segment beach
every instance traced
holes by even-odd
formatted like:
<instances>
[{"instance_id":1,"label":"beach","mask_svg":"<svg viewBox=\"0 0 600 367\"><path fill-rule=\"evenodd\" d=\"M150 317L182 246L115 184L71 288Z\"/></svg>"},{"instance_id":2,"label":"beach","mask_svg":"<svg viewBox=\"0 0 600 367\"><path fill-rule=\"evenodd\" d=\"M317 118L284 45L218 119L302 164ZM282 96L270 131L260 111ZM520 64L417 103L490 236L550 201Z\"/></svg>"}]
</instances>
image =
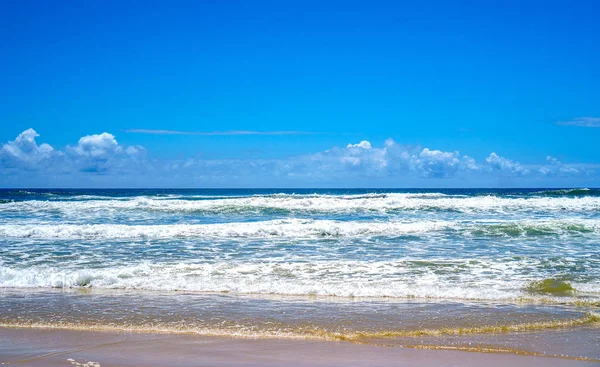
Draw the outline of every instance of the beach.
<instances>
[{"instance_id":1,"label":"beach","mask_svg":"<svg viewBox=\"0 0 600 367\"><path fill-rule=\"evenodd\" d=\"M274 339L240 339L220 337L77 331L38 329L14 329L0 328L0 357L3 364L21 366L81 366L92 367L123 366L279 366L426 366L586 366L598 363L579 360L504 353L477 353L447 350L430 350L410 348L392 348L383 346L359 345L338 342Z\"/></svg>"},{"instance_id":2,"label":"beach","mask_svg":"<svg viewBox=\"0 0 600 367\"><path fill-rule=\"evenodd\" d=\"M600 42L600 1L176 1L89 1L0 0L0 290L0 366L66 367L250 366L329 367L376 366L459 367L600 366Z\"/></svg>"},{"instance_id":3,"label":"beach","mask_svg":"<svg viewBox=\"0 0 600 367\"><path fill-rule=\"evenodd\" d=\"M95 362L105 365L284 365L551 365L593 364L600 362L600 192L594 189L518 190L453 189L443 190L0 190L0 325L2 362L27 365L60 365Z\"/></svg>"}]
</instances>

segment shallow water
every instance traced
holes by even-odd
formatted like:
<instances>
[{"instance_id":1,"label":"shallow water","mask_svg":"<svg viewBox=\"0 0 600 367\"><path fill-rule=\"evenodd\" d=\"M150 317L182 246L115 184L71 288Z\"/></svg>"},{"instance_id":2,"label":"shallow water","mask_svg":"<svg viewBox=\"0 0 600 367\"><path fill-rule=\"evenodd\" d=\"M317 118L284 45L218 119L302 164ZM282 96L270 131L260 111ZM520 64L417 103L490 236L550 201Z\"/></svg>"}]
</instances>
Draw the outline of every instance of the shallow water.
<instances>
[{"instance_id":1,"label":"shallow water","mask_svg":"<svg viewBox=\"0 0 600 367\"><path fill-rule=\"evenodd\" d=\"M0 190L0 322L6 325L110 328L254 336L314 337L398 345L474 345L523 346L506 335L543 332L545 341L567 331L575 341L564 353L600 358L595 346L599 339L597 313L600 307L600 190L460 190ZM541 353L539 345L527 347ZM576 349L575 344L591 347Z\"/></svg>"}]
</instances>

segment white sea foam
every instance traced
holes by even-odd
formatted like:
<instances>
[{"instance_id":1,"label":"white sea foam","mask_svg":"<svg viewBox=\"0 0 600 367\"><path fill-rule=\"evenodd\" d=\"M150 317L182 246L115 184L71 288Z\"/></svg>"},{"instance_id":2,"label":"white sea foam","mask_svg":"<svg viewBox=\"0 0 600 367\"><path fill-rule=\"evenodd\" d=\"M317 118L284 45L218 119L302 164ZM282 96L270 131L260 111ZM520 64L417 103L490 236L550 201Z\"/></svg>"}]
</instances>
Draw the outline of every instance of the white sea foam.
<instances>
[{"instance_id":1,"label":"white sea foam","mask_svg":"<svg viewBox=\"0 0 600 367\"><path fill-rule=\"evenodd\" d=\"M442 261L447 273L440 273L434 262L424 264L408 261L369 262L355 261L291 262L239 262L160 264L143 263L134 265L94 269L71 269L63 267L37 266L25 269L0 267L0 287L42 287L65 288L90 287L105 289L132 289L170 291L223 292L242 294L258 294L357 297L440 298L494 300L513 300L523 297L531 297L524 288L536 276L521 270L533 265L527 261L516 261L509 263L499 263L483 260L453 259ZM573 283L574 287L595 294L590 300L597 300L600 293L600 284L589 284L585 286Z\"/></svg>"},{"instance_id":2,"label":"white sea foam","mask_svg":"<svg viewBox=\"0 0 600 367\"><path fill-rule=\"evenodd\" d=\"M0 225L0 236L8 238L61 239L163 239L187 237L254 238L281 238L300 239L305 238L394 236L430 234L440 231L449 230L466 235L501 236L517 236L555 234L600 234L600 220L554 220L494 221L463 222L455 221L345 221L302 219L284 219L266 221L205 224L126 225L122 224L95 224L91 225L65 224L36 224L20 223Z\"/></svg>"},{"instance_id":3,"label":"white sea foam","mask_svg":"<svg viewBox=\"0 0 600 367\"><path fill-rule=\"evenodd\" d=\"M451 227L455 223L446 221L425 222L350 222L327 220L294 219L268 221L207 224L142 225L105 224L85 225L53 224L14 224L0 225L0 236L15 238L71 239L88 238L108 239L113 238L164 238L187 237L254 237L259 238L282 237L290 238L323 237L343 237L385 235L398 235L420 233Z\"/></svg>"},{"instance_id":4,"label":"white sea foam","mask_svg":"<svg viewBox=\"0 0 600 367\"><path fill-rule=\"evenodd\" d=\"M600 197L545 197L513 198L493 196L448 196L441 194L394 194L348 195L344 196L328 195L275 195L193 200L165 198L136 197L126 200L121 199L76 201L42 201L36 200L11 202L0 205L0 212L22 212L35 213L41 211L66 212L71 213L108 212L116 210L142 210L176 212L243 212L261 210L304 211L343 213L357 211L436 210L466 212L489 212L512 213L516 211L588 212L600 211Z\"/></svg>"}]
</instances>

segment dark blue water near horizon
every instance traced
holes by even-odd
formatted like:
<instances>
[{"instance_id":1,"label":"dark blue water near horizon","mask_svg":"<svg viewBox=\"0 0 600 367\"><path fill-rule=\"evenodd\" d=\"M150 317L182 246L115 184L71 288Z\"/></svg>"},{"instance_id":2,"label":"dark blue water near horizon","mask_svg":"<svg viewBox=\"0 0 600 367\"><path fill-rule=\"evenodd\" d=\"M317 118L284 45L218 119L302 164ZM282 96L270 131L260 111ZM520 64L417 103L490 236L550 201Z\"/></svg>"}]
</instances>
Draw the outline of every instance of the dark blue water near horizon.
<instances>
[{"instance_id":1,"label":"dark blue water near horizon","mask_svg":"<svg viewBox=\"0 0 600 367\"><path fill-rule=\"evenodd\" d=\"M37 193L40 197L57 196L96 195L109 197L128 196L163 196L175 194L188 195L199 195L212 196L216 195L227 196L268 195L277 193L303 195L311 194L332 195L348 195L398 193L439 193L451 195L511 195L522 196L537 195L560 196L600 196L600 188L0 188L0 198L17 200L22 199L35 199Z\"/></svg>"}]
</instances>

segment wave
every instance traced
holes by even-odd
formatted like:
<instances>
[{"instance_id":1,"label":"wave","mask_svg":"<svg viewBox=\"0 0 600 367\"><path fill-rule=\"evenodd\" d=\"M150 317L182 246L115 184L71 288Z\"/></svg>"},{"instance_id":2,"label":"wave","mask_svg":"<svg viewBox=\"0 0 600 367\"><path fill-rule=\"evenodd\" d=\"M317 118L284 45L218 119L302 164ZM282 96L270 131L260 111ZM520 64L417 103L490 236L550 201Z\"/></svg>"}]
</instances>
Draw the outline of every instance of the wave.
<instances>
[{"instance_id":1,"label":"wave","mask_svg":"<svg viewBox=\"0 0 600 367\"><path fill-rule=\"evenodd\" d=\"M526 287L526 290L532 293L543 294L549 294L559 296L571 296L577 293L576 291L569 282L562 280L549 278L541 280L532 282Z\"/></svg>"},{"instance_id":2,"label":"wave","mask_svg":"<svg viewBox=\"0 0 600 367\"><path fill-rule=\"evenodd\" d=\"M576 196L574 197L583 196L600 196L600 189L580 188L575 188L571 189L563 189L545 190L539 191L532 193L533 195L548 196L567 196L565 197L572 196Z\"/></svg>"},{"instance_id":3,"label":"wave","mask_svg":"<svg viewBox=\"0 0 600 367\"><path fill-rule=\"evenodd\" d=\"M295 238L344 237L386 235L400 235L426 232L451 226L451 222L392 223L360 222L347 222L328 220L317 220L287 219L256 222L246 222L207 224L145 225L98 224L94 225L0 225L0 236L13 238L72 239L151 238L204 237L249 238L272 238L276 237Z\"/></svg>"},{"instance_id":4,"label":"wave","mask_svg":"<svg viewBox=\"0 0 600 367\"><path fill-rule=\"evenodd\" d=\"M194 334L216 336L230 336L256 338L309 338L329 340L337 340L361 342L370 339L395 338L402 337L421 337L434 336L503 333L508 333L528 331L538 331L600 324L600 315L590 312L581 317L524 323L485 325L473 327L465 327L430 329L396 330L369 332L358 332L351 330L344 332L331 331L314 327L297 327L293 330L282 331L270 329L262 330L258 327L235 330L235 328L199 327L180 325L158 325L154 323L147 325L119 325L114 323L110 325L93 323L49 322L25 322L21 321L5 322L0 322L0 327L37 328L83 330L114 331L130 331L152 333Z\"/></svg>"},{"instance_id":5,"label":"wave","mask_svg":"<svg viewBox=\"0 0 600 367\"><path fill-rule=\"evenodd\" d=\"M367 333L358 333L343 337L353 339L378 338L405 337L440 336L447 335L460 335L477 334L500 333L531 331L560 328L573 327L600 323L600 316L591 312L580 318L524 323L519 324L491 325L472 327L429 329L388 331L383 331Z\"/></svg>"},{"instance_id":6,"label":"wave","mask_svg":"<svg viewBox=\"0 0 600 367\"><path fill-rule=\"evenodd\" d=\"M183 238L288 238L293 239L316 238L373 237L377 236L388 237L396 237L408 235L430 235L441 234L475 236L498 236L519 237L553 235L569 235L600 234L600 220L569 220L519 221L499 223L489 222L430 221L408 222L387 221L383 222L367 221L349 221L298 219L284 219L268 221L203 224L128 225L122 224L30 224L20 223L0 225L0 236L8 238L53 239L69 240L74 239L160 239Z\"/></svg>"},{"instance_id":7,"label":"wave","mask_svg":"<svg viewBox=\"0 0 600 367\"><path fill-rule=\"evenodd\" d=\"M510 264L502 263L507 276L497 274L500 263L484 260L461 259L429 262L415 260L366 262L357 261L253 262L228 261L197 263L188 262L170 263L154 263L146 262L129 265L118 265L105 261L108 267L96 268L75 264L33 265L26 268L0 267L0 288L81 288L162 291L173 291L314 297L340 297L471 300L515 302L538 302L600 307L600 284L592 282L572 282L572 287L578 291L570 295L546 293L531 294L530 288L533 264L523 261L514 261Z\"/></svg>"},{"instance_id":8,"label":"wave","mask_svg":"<svg viewBox=\"0 0 600 367\"><path fill-rule=\"evenodd\" d=\"M337 196L333 195L310 195L287 195L256 196L229 198L205 198L201 200L190 200L167 198L136 197L128 199L114 199L58 201L35 200L10 202L0 205L0 212L22 212L34 214L46 211L74 214L86 212L125 210L165 212L232 213L257 213L274 211L284 213L319 213L381 212L412 211L442 211L472 213L490 212L505 213L541 211L564 212L593 212L600 211L600 197L593 196L575 197L543 197L513 198L493 196L461 197L453 196L398 194Z\"/></svg>"},{"instance_id":9,"label":"wave","mask_svg":"<svg viewBox=\"0 0 600 367\"><path fill-rule=\"evenodd\" d=\"M570 219L568 220L541 220L519 221L509 221L502 223L493 223L468 225L463 228L456 229L467 235L480 236L496 236L519 237L530 237L560 235L569 235L600 234L600 220Z\"/></svg>"}]
</instances>

